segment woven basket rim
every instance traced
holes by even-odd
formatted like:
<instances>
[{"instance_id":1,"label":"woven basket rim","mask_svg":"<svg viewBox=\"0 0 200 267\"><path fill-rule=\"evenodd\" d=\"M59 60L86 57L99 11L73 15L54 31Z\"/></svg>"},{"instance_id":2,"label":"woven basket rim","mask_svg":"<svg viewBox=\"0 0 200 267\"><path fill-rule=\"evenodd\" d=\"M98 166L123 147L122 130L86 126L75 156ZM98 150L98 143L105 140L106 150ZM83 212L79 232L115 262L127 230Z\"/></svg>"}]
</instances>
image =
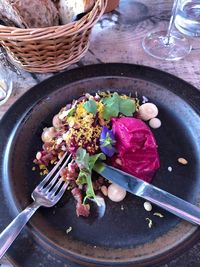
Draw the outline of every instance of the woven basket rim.
<instances>
[{"instance_id":1,"label":"woven basket rim","mask_svg":"<svg viewBox=\"0 0 200 267\"><path fill-rule=\"evenodd\" d=\"M98 20L104 12L107 4L107 0L96 0L94 5L92 9L83 17L80 20L68 23L69 24L54 26L39 28L29 28L25 29L0 25L0 40L19 40L17 41L29 39L34 40L49 39L56 38L60 36L61 35L66 34L67 36L71 36L93 26ZM87 17L88 19L92 15L92 19L87 22ZM101 9L98 13L99 8L100 5Z\"/></svg>"}]
</instances>

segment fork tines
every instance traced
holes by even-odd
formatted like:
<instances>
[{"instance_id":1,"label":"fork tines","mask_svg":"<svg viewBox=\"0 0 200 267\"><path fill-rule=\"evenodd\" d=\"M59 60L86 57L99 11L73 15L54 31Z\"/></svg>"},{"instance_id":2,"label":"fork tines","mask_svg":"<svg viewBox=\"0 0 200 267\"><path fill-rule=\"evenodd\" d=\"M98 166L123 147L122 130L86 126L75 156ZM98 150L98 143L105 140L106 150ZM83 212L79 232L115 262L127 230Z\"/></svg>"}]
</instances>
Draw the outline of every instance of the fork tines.
<instances>
[{"instance_id":1,"label":"fork tines","mask_svg":"<svg viewBox=\"0 0 200 267\"><path fill-rule=\"evenodd\" d=\"M45 191L49 191L53 186L58 179L59 176L62 169L66 167L70 160L72 156L71 154L68 154L68 152L65 152L65 153L54 167L47 175L43 180L37 187L38 190L43 189L45 186ZM59 189L59 184L60 186L63 180L61 178L59 182L58 181L58 186L56 185L58 188L56 189ZM56 171L58 171L57 172L54 177L53 176ZM58 170L59 166L61 168ZM53 178L51 181L52 176ZM65 159L66 159L65 162L64 159ZM64 162L63 164L63 160Z\"/></svg>"}]
</instances>

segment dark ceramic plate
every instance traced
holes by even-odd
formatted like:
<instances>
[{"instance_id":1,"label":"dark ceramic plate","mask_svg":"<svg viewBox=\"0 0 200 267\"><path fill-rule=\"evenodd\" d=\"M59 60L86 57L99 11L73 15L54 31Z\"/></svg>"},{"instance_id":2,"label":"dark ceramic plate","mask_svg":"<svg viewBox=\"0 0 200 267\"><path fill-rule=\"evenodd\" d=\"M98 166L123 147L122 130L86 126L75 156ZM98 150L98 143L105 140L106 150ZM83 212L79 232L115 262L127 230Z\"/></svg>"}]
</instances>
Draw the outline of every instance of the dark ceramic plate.
<instances>
[{"instance_id":1,"label":"dark ceramic plate","mask_svg":"<svg viewBox=\"0 0 200 267\"><path fill-rule=\"evenodd\" d=\"M161 162L161 166L154 179L153 184L197 205L199 204L200 178L200 93L192 86L176 77L158 70L142 66L123 64L107 64L103 65L95 65L68 71L53 77L34 87L18 100L5 115L0 124L0 153L1 181L0 194L1 230L7 225L16 214L31 202L30 194L40 180L39 175L32 171L32 161L36 152L41 147L40 136L43 128L50 125L53 115L57 113L61 107L82 95L84 92L94 93L100 90L108 90L135 94L136 91L139 96L145 96L159 107L159 117L162 122L162 127L154 131L158 146ZM8 252L9 256L15 261L17 265L26 267L33 266L155 266L177 255L198 239L200 231L194 226L156 207L149 213L143 209L143 200L132 195L128 195L124 201L116 204L106 199L107 207L105 216L99 220L93 213L89 219L76 218L74 201L68 192L55 208L47 209L40 209L31 220L27 227L20 235ZM184 166L177 163L179 156L188 159L188 165ZM148 228L147 217L153 220L153 228ZM164 218L155 217L152 212L159 212L163 214ZM71 226L72 230L68 235L65 230ZM172 166L172 172L168 171L168 166Z\"/></svg>"}]
</instances>

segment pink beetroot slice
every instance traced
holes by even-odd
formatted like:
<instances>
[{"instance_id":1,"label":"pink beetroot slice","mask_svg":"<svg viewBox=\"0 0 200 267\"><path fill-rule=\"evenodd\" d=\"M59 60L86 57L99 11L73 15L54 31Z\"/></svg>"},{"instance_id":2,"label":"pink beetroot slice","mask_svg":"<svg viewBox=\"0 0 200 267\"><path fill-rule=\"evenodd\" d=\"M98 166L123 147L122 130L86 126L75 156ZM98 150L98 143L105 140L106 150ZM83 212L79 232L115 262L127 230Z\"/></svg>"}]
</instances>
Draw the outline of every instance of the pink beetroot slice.
<instances>
[{"instance_id":1,"label":"pink beetroot slice","mask_svg":"<svg viewBox=\"0 0 200 267\"><path fill-rule=\"evenodd\" d=\"M147 182L151 182L154 175L156 171L160 166L159 155L158 156L157 145L154 136L150 129L144 122L139 119L127 117L123 117L119 118L112 118L112 129L114 133L116 141L116 147L117 153L112 158L112 165Z\"/></svg>"}]
</instances>

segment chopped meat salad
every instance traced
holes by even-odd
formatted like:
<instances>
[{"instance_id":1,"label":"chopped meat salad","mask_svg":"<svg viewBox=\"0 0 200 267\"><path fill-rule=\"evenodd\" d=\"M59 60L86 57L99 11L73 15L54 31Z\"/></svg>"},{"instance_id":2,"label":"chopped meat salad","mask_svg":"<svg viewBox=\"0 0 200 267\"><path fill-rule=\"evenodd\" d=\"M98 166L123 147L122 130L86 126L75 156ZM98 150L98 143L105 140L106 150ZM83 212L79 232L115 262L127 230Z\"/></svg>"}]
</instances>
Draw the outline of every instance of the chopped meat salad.
<instances>
[{"instance_id":1,"label":"chopped meat salad","mask_svg":"<svg viewBox=\"0 0 200 267\"><path fill-rule=\"evenodd\" d=\"M98 160L102 160L113 166L148 182L150 182L160 165L156 142L152 133L146 122L151 120L158 115L158 109L153 103L147 103L140 105L139 99L125 95L121 95L116 92L112 93L108 92L100 92L94 96L87 94L67 105L61 109L59 113L54 116L52 122L52 126L44 129L41 137L43 142L41 150L37 152L34 162L39 166L40 171L43 175L47 174L52 165L56 164L66 151L72 155L72 161L62 170L60 174L64 181L69 183L68 188L76 201L76 210L77 216L89 216L90 212L90 207L87 200L94 199L99 195L107 196L113 201L121 201L126 195L122 188L113 184L91 171ZM114 196L117 191L117 198Z\"/></svg>"}]
</instances>

